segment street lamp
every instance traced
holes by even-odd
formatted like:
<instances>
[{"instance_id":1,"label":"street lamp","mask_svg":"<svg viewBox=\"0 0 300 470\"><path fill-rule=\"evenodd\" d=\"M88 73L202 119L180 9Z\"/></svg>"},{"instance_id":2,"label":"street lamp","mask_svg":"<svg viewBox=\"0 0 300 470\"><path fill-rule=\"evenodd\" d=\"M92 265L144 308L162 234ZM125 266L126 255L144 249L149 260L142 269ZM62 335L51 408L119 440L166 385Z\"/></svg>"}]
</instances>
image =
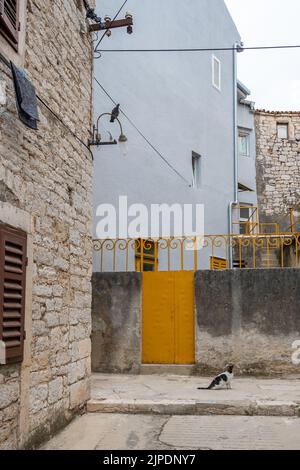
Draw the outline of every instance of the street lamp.
<instances>
[{"instance_id":1,"label":"street lamp","mask_svg":"<svg viewBox=\"0 0 300 470\"><path fill-rule=\"evenodd\" d=\"M94 146L113 145L117 145L118 143L124 143L128 140L126 136L123 131L122 125L119 119L111 113L103 113L98 117L97 122L97 124L93 126L93 130L92 139L89 140L89 146ZM105 117L103 116L109 116L110 118L114 117L114 120L118 122L120 129L120 135L118 141L116 139L108 141L102 141L102 137L99 131L99 127L101 118Z\"/></svg>"}]
</instances>

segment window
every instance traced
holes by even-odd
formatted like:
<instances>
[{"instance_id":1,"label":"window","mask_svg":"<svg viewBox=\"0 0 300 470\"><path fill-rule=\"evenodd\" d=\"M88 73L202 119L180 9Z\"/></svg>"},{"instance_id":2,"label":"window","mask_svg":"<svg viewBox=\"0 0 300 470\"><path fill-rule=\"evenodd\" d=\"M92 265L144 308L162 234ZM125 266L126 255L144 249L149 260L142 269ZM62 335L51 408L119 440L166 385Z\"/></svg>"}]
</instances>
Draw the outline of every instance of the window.
<instances>
[{"instance_id":1,"label":"window","mask_svg":"<svg viewBox=\"0 0 300 470\"><path fill-rule=\"evenodd\" d=\"M252 216L252 210L253 208L251 206L241 205L240 210L240 234L244 235L249 234L249 224L253 221L251 220Z\"/></svg>"},{"instance_id":2,"label":"window","mask_svg":"<svg viewBox=\"0 0 300 470\"><path fill-rule=\"evenodd\" d=\"M288 124L286 123L278 123L277 126L277 137L280 139L288 139Z\"/></svg>"},{"instance_id":3,"label":"window","mask_svg":"<svg viewBox=\"0 0 300 470\"><path fill-rule=\"evenodd\" d=\"M195 152L192 152L192 161L193 181L193 187L196 188L200 188L201 186L201 156Z\"/></svg>"},{"instance_id":4,"label":"window","mask_svg":"<svg viewBox=\"0 0 300 470\"><path fill-rule=\"evenodd\" d=\"M21 231L0 223L0 329L1 363L8 364L22 362L23 358L24 341L25 293L26 273L27 257L26 259L27 235Z\"/></svg>"},{"instance_id":5,"label":"window","mask_svg":"<svg viewBox=\"0 0 300 470\"><path fill-rule=\"evenodd\" d=\"M139 239L136 243L136 272L152 272L157 271L158 263L158 257L157 242L150 240L143 240ZM143 249L140 249L142 245Z\"/></svg>"},{"instance_id":6,"label":"window","mask_svg":"<svg viewBox=\"0 0 300 470\"><path fill-rule=\"evenodd\" d=\"M221 90L221 63L219 59L217 57L213 56L212 59L212 81L213 85L216 89Z\"/></svg>"},{"instance_id":7,"label":"window","mask_svg":"<svg viewBox=\"0 0 300 470\"><path fill-rule=\"evenodd\" d=\"M242 156L246 157L250 157L250 135L247 133L243 132L239 132L239 155Z\"/></svg>"},{"instance_id":8,"label":"window","mask_svg":"<svg viewBox=\"0 0 300 470\"><path fill-rule=\"evenodd\" d=\"M17 50L18 48L19 32L20 28L19 21L19 0L0 0L0 29L1 33L13 47Z\"/></svg>"}]
</instances>

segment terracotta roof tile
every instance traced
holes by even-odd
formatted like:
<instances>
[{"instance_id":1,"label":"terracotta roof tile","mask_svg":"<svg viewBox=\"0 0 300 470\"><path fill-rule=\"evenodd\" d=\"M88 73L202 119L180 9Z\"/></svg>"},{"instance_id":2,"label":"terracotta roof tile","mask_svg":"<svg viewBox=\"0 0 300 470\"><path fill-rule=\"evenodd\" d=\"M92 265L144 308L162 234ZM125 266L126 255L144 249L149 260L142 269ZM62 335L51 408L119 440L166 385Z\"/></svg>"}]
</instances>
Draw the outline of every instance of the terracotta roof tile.
<instances>
[{"instance_id":1,"label":"terracotta roof tile","mask_svg":"<svg viewBox=\"0 0 300 470\"><path fill-rule=\"evenodd\" d=\"M300 111L271 111L263 109L256 109L255 112L259 114L260 113L275 115L300 115Z\"/></svg>"}]
</instances>

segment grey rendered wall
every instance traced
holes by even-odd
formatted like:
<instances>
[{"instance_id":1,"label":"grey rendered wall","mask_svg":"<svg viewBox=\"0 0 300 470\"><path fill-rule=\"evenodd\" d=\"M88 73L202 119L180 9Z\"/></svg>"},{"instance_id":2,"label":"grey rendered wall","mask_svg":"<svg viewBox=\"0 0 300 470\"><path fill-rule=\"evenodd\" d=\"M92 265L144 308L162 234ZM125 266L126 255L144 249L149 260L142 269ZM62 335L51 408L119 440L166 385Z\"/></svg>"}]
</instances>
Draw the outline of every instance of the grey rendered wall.
<instances>
[{"instance_id":1,"label":"grey rendered wall","mask_svg":"<svg viewBox=\"0 0 300 470\"><path fill-rule=\"evenodd\" d=\"M256 374L269 375L295 373L299 373L300 367L292 364L293 342L300 339L300 271L292 269L266 270L206 271L197 272L195 279L195 290L198 333L197 334L197 353L198 371L213 372L219 370L225 362L233 361L237 366L238 372L244 374Z\"/></svg>"},{"instance_id":2,"label":"grey rendered wall","mask_svg":"<svg viewBox=\"0 0 300 470\"><path fill-rule=\"evenodd\" d=\"M239 182L253 190L253 192L244 192L239 194L239 199L241 203L251 204L257 207L257 193L256 170L256 144L255 125L254 114L247 105L238 102L238 127L247 131L249 131L250 139L250 157L239 156Z\"/></svg>"},{"instance_id":3,"label":"grey rendered wall","mask_svg":"<svg viewBox=\"0 0 300 470\"><path fill-rule=\"evenodd\" d=\"M97 371L113 373L138 373L141 361L141 289L142 275L137 273L122 273L118 274L106 273L107 274L94 273L92 281L92 370Z\"/></svg>"},{"instance_id":4,"label":"grey rendered wall","mask_svg":"<svg viewBox=\"0 0 300 470\"><path fill-rule=\"evenodd\" d=\"M128 195L128 204L141 203L147 205L160 203L205 203L205 233L228 233L228 204L233 198L233 62L231 53L219 51L214 54L222 61L222 88L220 92L212 86L212 52L192 53L102 53L102 57L95 61L95 75L104 87L121 106L142 132L158 150L185 178L186 183L168 167L140 136L123 115L119 115L129 142L122 144L95 149L94 196L94 233L99 219L96 215L96 208L101 203L110 203L117 207L119 195ZM134 33L129 37L124 30L114 30L111 38L105 38L100 45L104 49L161 48L188 47L210 47L231 46L240 38L223 0L131 0L128 8L134 16ZM192 188L192 150L202 155L202 184L200 189ZM111 112L113 104L96 83L95 85L95 118L102 112ZM120 133L117 124L112 125L103 118L101 125L101 133L104 139L109 139L108 130L117 138ZM99 0L97 9L112 16L115 11L110 0ZM99 271L99 263L95 261L94 271Z\"/></svg>"}]
</instances>

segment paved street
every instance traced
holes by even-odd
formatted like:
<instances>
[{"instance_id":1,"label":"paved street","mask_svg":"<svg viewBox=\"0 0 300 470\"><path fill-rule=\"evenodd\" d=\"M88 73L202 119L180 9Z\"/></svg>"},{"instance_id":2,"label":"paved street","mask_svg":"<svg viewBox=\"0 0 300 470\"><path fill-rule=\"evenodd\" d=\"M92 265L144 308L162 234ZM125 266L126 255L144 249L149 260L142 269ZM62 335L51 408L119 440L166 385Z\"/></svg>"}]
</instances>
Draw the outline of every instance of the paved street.
<instances>
[{"instance_id":1,"label":"paved street","mask_svg":"<svg viewBox=\"0 0 300 470\"><path fill-rule=\"evenodd\" d=\"M77 419L62 432L43 447L48 450L134 450L147 450L204 449L220 450L257 449L300 450L300 419L294 418L259 417L217 416L157 416L106 414L88 414Z\"/></svg>"},{"instance_id":2,"label":"paved street","mask_svg":"<svg viewBox=\"0 0 300 470\"><path fill-rule=\"evenodd\" d=\"M45 445L44 449L75 449L84 450L97 449L112 450L223 449L300 449L300 418L295 417L298 413L300 401L300 388L299 377L291 377L287 379L267 379L239 378L233 381L233 390L211 391L197 390L197 386L203 386L210 381L204 378L165 375L161 376L153 375L125 376L94 374L92 382L92 397L87 408L94 412L78 418L57 436Z\"/></svg>"},{"instance_id":3,"label":"paved street","mask_svg":"<svg viewBox=\"0 0 300 470\"><path fill-rule=\"evenodd\" d=\"M167 375L116 375L94 374L92 378L92 397L88 405L88 412L106 412L142 414L180 415L204 415L208 414L233 415L284 416L294 416L299 414L300 402L300 383L299 376L292 377L285 379L270 379L238 378L234 379L231 390L220 390L216 391L202 390L197 390L197 386L204 387L210 383L210 378Z\"/></svg>"}]
</instances>

